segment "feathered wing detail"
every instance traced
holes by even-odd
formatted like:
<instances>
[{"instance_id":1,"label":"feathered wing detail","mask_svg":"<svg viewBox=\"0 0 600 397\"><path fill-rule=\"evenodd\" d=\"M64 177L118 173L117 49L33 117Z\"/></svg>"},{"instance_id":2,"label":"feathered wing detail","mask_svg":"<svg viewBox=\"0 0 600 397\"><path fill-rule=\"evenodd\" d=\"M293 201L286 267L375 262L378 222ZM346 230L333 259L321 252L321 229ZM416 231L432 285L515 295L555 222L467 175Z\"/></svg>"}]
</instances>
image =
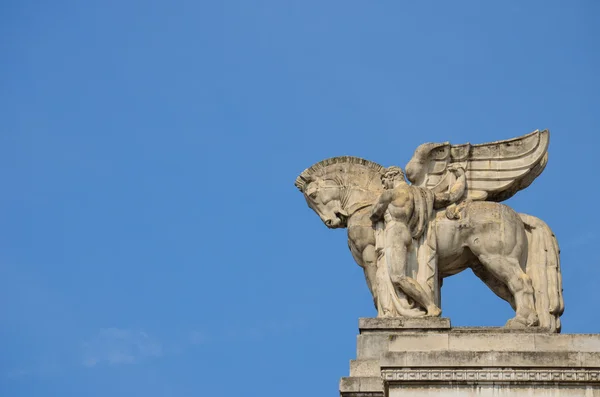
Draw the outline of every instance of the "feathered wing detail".
<instances>
[{"instance_id":1,"label":"feathered wing detail","mask_svg":"<svg viewBox=\"0 0 600 397\"><path fill-rule=\"evenodd\" d=\"M510 198L517 192L529 186L533 181L544 169L548 159L549 130L536 131L520 137L507 140L475 145L468 144L452 145L448 142L442 143L427 143L419 146L406 167L406 174L409 181L414 185L428 188L437 193L446 191L455 181L453 173L447 169L450 164L460 165L465 171L467 186L466 198L474 200L483 200L499 202Z\"/></svg>"}]
</instances>

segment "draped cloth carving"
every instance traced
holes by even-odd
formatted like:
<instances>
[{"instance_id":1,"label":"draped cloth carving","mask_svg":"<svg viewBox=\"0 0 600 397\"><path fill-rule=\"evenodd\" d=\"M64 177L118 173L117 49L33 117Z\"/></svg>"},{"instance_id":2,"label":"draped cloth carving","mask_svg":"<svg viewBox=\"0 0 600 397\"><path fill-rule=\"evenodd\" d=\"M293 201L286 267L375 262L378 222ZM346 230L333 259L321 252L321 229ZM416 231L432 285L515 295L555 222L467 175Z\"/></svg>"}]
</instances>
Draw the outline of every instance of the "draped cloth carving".
<instances>
[{"instance_id":1,"label":"draped cloth carving","mask_svg":"<svg viewBox=\"0 0 600 397\"><path fill-rule=\"evenodd\" d=\"M416 280L419 284L432 298L436 305L440 306L440 291L437 261L437 249L434 203L434 195L430 190L415 186L410 186L414 202L414 210L409 220L408 224L412 237L412 243L409 248L407 254L406 276ZM379 220L375 226L376 249L378 253L378 276L377 280L379 288L378 311L386 316L397 316L418 317L424 314L420 308L415 307L414 302L410 299L398 288L393 285L390 280L392 270L389 262L386 257L385 236L386 231L391 225Z\"/></svg>"}]
</instances>

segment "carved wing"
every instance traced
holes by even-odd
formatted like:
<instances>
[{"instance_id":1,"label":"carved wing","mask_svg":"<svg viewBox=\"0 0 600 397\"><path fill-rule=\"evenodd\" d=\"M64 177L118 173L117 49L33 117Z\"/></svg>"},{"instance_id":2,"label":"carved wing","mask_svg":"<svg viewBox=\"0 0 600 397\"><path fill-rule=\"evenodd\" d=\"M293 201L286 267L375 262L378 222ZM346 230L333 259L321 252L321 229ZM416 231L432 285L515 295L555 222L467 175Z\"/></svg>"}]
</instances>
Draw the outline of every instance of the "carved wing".
<instances>
[{"instance_id":1,"label":"carved wing","mask_svg":"<svg viewBox=\"0 0 600 397\"><path fill-rule=\"evenodd\" d=\"M406 174L409 181L415 185L428 188L437 193L445 191L454 183L454 174L448 171L448 166L453 163L461 166L466 171L467 187L467 198L475 200L484 200L500 202L511 197L517 192L529 186L533 181L544 169L548 158L549 130L536 131L520 137L507 140L475 145L468 144L452 145L448 142L442 143L427 143L419 146L406 167Z\"/></svg>"}]
</instances>

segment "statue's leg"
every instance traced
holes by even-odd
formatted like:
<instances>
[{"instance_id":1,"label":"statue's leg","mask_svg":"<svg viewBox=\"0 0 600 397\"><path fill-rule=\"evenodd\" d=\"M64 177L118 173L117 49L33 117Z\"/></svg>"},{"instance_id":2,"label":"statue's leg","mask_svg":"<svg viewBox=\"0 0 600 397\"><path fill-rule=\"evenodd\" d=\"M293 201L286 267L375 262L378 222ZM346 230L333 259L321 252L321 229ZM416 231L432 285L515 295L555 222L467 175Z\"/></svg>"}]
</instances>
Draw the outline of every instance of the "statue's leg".
<instances>
[{"instance_id":1,"label":"statue's leg","mask_svg":"<svg viewBox=\"0 0 600 397\"><path fill-rule=\"evenodd\" d=\"M477 263L473 265L472 264L471 268L474 274L481 280L499 297L504 300L508 302L515 311L516 309L515 302L512 294L508 287L504 283L499 280L489 271L485 267L479 263Z\"/></svg>"},{"instance_id":2,"label":"statue's leg","mask_svg":"<svg viewBox=\"0 0 600 397\"><path fill-rule=\"evenodd\" d=\"M427 316L440 316L441 310L435 303L433 297L425 291L417 281L407 276L406 271L408 246L412 243L412 237L406 225L396 222L385 229L386 234L385 255L390 264L391 274L390 276L392 283L396 285L407 295L422 306L427 312Z\"/></svg>"},{"instance_id":3,"label":"statue's leg","mask_svg":"<svg viewBox=\"0 0 600 397\"><path fill-rule=\"evenodd\" d=\"M379 317L397 316L406 317L423 317L426 313L415 305L413 302L409 302L407 295L396 287L392 282L385 256L377 252L374 245L369 245L363 252L364 262L376 264L372 266L367 265L366 268L376 268L374 285L376 298L376 304Z\"/></svg>"},{"instance_id":4,"label":"statue's leg","mask_svg":"<svg viewBox=\"0 0 600 397\"><path fill-rule=\"evenodd\" d=\"M392 282L405 292L409 296L427 310L427 316L438 316L441 314L441 310L435 303L432 297L422 288L420 284L410 277L399 275L392 276Z\"/></svg>"},{"instance_id":5,"label":"statue's leg","mask_svg":"<svg viewBox=\"0 0 600 397\"><path fill-rule=\"evenodd\" d=\"M507 327L514 327L535 326L540 324L535 309L532 282L528 275L522 271L519 260L510 256L492 255L482 254L477 257L481 262L496 278L507 286L514 298L516 309L516 316L507 322Z\"/></svg>"}]
</instances>

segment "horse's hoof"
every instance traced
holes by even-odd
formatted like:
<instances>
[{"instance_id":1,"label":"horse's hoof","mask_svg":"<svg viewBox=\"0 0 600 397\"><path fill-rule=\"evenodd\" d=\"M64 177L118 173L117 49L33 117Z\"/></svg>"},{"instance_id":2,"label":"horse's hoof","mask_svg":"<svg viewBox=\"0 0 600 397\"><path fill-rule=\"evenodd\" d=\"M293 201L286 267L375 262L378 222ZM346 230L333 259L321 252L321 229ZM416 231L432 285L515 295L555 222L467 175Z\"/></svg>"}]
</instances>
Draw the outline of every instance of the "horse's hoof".
<instances>
[{"instance_id":1,"label":"horse's hoof","mask_svg":"<svg viewBox=\"0 0 600 397\"><path fill-rule=\"evenodd\" d=\"M509 319L505 325L506 328L517 329L527 328L527 323L523 319L519 317L514 317L516 318Z\"/></svg>"},{"instance_id":2,"label":"horse's hoof","mask_svg":"<svg viewBox=\"0 0 600 397\"><path fill-rule=\"evenodd\" d=\"M434 307L428 307L426 316L429 317L438 317L440 316L442 312L441 309L436 306L432 306Z\"/></svg>"},{"instance_id":3,"label":"horse's hoof","mask_svg":"<svg viewBox=\"0 0 600 397\"><path fill-rule=\"evenodd\" d=\"M507 321L505 328L519 328L534 327L539 326L539 319L536 313L532 313L526 318L522 316L517 316Z\"/></svg>"},{"instance_id":4,"label":"horse's hoof","mask_svg":"<svg viewBox=\"0 0 600 397\"><path fill-rule=\"evenodd\" d=\"M539 326L539 319L536 313L533 314L529 315L527 319L527 326L532 327Z\"/></svg>"}]
</instances>

